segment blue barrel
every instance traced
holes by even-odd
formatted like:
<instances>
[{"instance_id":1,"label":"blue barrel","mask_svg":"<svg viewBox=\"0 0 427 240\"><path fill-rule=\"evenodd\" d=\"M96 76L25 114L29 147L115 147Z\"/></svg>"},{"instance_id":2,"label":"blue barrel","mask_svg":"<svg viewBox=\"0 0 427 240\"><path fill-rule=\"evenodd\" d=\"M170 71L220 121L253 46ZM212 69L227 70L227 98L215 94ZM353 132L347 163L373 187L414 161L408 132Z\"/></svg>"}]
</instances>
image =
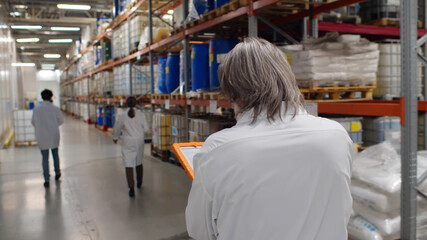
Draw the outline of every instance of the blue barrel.
<instances>
[{"instance_id":1,"label":"blue barrel","mask_svg":"<svg viewBox=\"0 0 427 240\"><path fill-rule=\"evenodd\" d=\"M191 69L192 89L194 92L207 91L209 90L209 44L192 44L191 63Z\"/></svg>"},{"instance_id":2,"label":"blue barrel","mask_svg":"<svg viewBox=\"0 0 427 240\"><path fill-rule=\"evenodd\" d=\"M167 93L166 82L166 65L167 57L159 57L158 60L158 84L160 93Z\"/></svg>"},{"instance_id":3,"label":"blue barrel","mask_svg":"<svg viewBox=\"0 0 427 240\"><path fill-rule=\"evenodd\" d=\"M214 0L193 0L194 6L198 14L201 15L206 13L212 10L213 10L214 4Z\"/></svg>"},{"instance_id":4,"label":"blue barrel","mask_svg":"<svg viewBox=\"0 0 427 240\"><path fill-rule=\"evenodd\" d=\"M98 108L97 121L97 125L102 126L103 126L103 111L102 109L104 108L100 107Z\"/></svg>"},{"instance_id":5,"label":"blue barrel","mask_svg":"<svg viewBox=\"0 0 427 240\"><path fill-rule=\"evenodd\" d=\"M105 123L107 126L112 128L114 126L115 122L115 118L114 107L110 106L106 106L104 110L105 116Z\"/></svg>"},{"instance_id":6,"label":"blue barrel","mask_svg":"<svg viewBox=\"0 0 427 240\"><path fill-rule=\"evenodd\" d=\"M184 88L185 84L184 67L184 50L181 50L180 55L180 82L181 86L184 86L180 90L181 95L184 91L186 89ZM192 72L188 71L189 75L189 82L188 91L191 91L191 73ZM190 60L191 52L190 52L188 60L188 69L191 69L191 62Z\"/></svg>"},{"instance_id":7,"label":"blue barrel","mask_svg":"<svg viewBox=\"0 0 427 240\"><path fill-rule=\"evenodd\" d=\"M32 102L29 102L29 107L30 111L32 109L34 109L34 102L30 101Z\"/></svg>"},{"instance_id":8,"label":"blue barrel","mask_svg":"<svg viewBox=\"0 0 427 240\"><path fill-rule=\"evenodd\" d=\"M165 72L166 74L166 85L167 93L172 93L175 89L179 87L179 79L180 69L179 65L180 59L179 54L173 53L169 53L167 59Z\"/></svg>"},{"instance_id":9,"label":"blue barrel","mask_svg":"<svg viewBox=\"0 0 427 240\"><path fill-rule=\"evenodd\" d=\"M227 3L231 1L229 0L214 0L214 7L215 9L218 8Z\"/></svg>"},{"instance_id":10,"label":"blue barrel","mask_svg":"<svg viewBox=\"0 0 427 240\"><path fill-rule=\"evenodd\" d=\"M220 87L217 71L218 73L218 68L220 64L220 62L218 59L218 55L223 54L225 54L232 50L234 47L240 41L237 39L213 39L210 41L209 52L209 65L210 69L209 70L210 74L209 77L210 91L217 91L221 88Z\"/></svg>"}]
</instances>

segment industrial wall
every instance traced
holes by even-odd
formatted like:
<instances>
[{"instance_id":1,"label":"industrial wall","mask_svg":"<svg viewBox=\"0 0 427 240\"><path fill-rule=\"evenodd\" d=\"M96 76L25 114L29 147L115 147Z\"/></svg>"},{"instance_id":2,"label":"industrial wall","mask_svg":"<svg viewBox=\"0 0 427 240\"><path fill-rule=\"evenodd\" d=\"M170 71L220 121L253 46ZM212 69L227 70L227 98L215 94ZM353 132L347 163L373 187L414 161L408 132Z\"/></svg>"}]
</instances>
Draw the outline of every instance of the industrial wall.
<instances>
[{"instance_id":1,"label":"industrial wall","mask_svg":"<svg viewBox=\"0 0 427 240\"><path fill-rule=\"evenodd\" d=\"M7 28L6 22L4 18L9 15L3 12L3 9L0 9L0 141L0 149L3 142L3 140L12 128L12 116L11 111L15 108L19 107L17 99L18 94L17 90L18 78L18 69L13 67L12 66L12 62L16 62L16 50L14 41L12 38L10 29Z\"/></svg>"}]
</instances>

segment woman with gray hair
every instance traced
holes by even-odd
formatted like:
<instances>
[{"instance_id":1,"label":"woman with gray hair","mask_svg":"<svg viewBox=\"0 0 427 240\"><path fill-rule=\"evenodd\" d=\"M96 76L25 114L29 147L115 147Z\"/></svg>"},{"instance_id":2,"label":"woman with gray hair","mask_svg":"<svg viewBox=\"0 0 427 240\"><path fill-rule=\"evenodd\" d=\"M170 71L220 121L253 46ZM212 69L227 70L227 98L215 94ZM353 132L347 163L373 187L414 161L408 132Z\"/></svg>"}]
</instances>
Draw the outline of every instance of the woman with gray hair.
<instances>
[{"instance_id":1,"label":"woman with gray hair","mask_svg":"<svg viewBox=\"0 0 427 240\"><path fill-rule=\"evenodd\" d=\"M195 175L187 206L186 215L188 232L194 239L227 239L240 240L278 239L347 240L347 226L352 206L350 184L353 144L344 128L334 121L309 115L306 111L304 102L284 53L267 41L257 38L246 38L243 42L237 45L225 58L219 69L219 77L223 93L235 106L237 125L209 136L200 152L194 158L194 169Z\"/></svg>"}]
</instances>

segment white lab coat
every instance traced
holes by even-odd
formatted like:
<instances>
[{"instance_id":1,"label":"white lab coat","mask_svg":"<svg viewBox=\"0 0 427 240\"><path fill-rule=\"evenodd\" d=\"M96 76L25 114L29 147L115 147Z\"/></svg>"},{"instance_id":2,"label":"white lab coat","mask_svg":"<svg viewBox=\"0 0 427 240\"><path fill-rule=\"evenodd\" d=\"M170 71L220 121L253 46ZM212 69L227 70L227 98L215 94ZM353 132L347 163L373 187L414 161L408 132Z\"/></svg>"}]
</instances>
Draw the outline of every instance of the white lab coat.
<instances>
[{"instance_id":1,"label":"white lab coat","mask_svg":"<svg viewBox=\"0 0 427 240\"><path fill-rule=\"evenodd\" d=\"M135 108L135 117L131 119L128 115L128 110L118 116L118 120L115 124L113 131L113 139L116 140L121 139L122 153L123 163L124 167L134 167L142 164L142 161L144 153L144 136L145 132L149 130L149 127L146 120L145 115L141 112Z\"/></svg>"},{"instance_id":2,"label":"white lab coat","mask_svg":"<svg viewBox=\"0 0 427 240\"><path fill-rule=\"evenodd\" d=\"M277 120L270 124L264 115L258 118L256 124L250 125L252 110L239 117L236 126L230 129L226 129L214 134L207 139L202 149L194 158L195 177L192 186L186 211L186 219L189 235L198 240L209 240L213 239L236 240L347 240L347 227L352 207L352 200L350 186L353 147L352 142L344 128L336 122L326 119L309 115L304 111L299 111L293 120L288 113L283 121Z\"/></svg>"},{"instance_id":3,"label":"white lab coat","mask_svg":"<svg viewBox=\"0 0 427 240\"><path fill-rule=\"evenodd\" d=\"M60 139L59 126L63 124L64 121L62 113L58 107L47 101L43 101L43 102L34 108L33 113L32 120L32 124L35 128L35 133L39 148L42 150L53 149L58 148Z\"/></svg>"}]
</instances>

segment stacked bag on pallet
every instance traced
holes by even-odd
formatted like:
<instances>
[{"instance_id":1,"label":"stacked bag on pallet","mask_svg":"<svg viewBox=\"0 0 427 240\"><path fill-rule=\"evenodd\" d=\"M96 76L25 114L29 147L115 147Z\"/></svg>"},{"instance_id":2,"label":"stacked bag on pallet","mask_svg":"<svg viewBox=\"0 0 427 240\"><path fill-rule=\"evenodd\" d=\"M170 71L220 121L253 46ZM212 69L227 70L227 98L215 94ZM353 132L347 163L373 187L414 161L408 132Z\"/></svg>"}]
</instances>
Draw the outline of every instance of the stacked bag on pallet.
<instances>
[{"instance_id":1,"label":"stacked bag on pallet","mask_svg":"<svg viewBox=\"0 0 427 240\"><path fill-rule=\"evenodd\" d=\"M348 226L350 239L377 240L391 240L398 239L400 235L400 200L401 178L401 158L393 147L388 141L380 144L372 146L355 156L353 163L352 176L351 191L353 198L353 209L356 215L352 218ZM418 198L418 209L417 224L419 227L427 225L427 203L424 199ZM419 176L427 170L427 151L418 152L418 172ZM427 191L427 182L419 186L423 191Z\"/></svg>"},{"instance_id":2,"label":"stacked bag on pallet","mask_svg":"<svg viewBox=\"0 0 427 240\"><path fill-rule=\"evenodd\" d=\"M400 144L401 132L400 117L390 117L384 116L386 117L363 117L363 125L365 130L363 135L363 139L364 143L368 146L377 144L385 141L389 141L395 148L400 153Z\"/></svg>"},{"instance_id":3,"label":"stacked bag on pallet","mask_svg":"<svg viewBox=\"0 0 427 240\"><path fill-rule=\"evenodd\" d=\"M401 96L401 46L399 41L393 40L393 42L381 43L379 45L380 53L378 74L377 75L377 87L374 91L374 96L377 98L381 98L389 100L396 98ZM422 95L422 67L421 63L418 63L417 74L418 93L417 94L420 98ZM418 52L421 53L422 52L419 48Z\"/></svg>"},{"instance_id":4,"label":"stacked bag on pallet","mask_svg":"<svg viewBox=\"0 0 427 240\"><path fill-rule=\"evenodd\" d=\"M153 147L158 151L169 151L171 148L170 138L171 134L171 115L163 113L157 112L153 114L152 131L152 139Z\"/></svg>"},{"instance_id":5,"label":"stacked bag on pallet","mask_svg":"<svg viewBox=\"0 0 427 240\"><path fill-rule=\"evenodd\" d=\"M378 44L371 42L366 39L360 37L360 35L340 35L335 32L329 32L325 37L317 39L311 39L303 41L302 44L285 46L281 48L290 59L291 66L298 82L298 85L302 87L308 87L314 84L314 86L330 86L341 85L343 86L356 85L362 86L376 83L376 75L378 68L378 61L379 57Z\"/></svg>"},{"instance_id":6,"label":"stacked bag on pallet","mask_svg":"<svg viewBox=\"0 0 427 240\"><path fill-rule=\"evenodd\" d=\"M362 137L363 128L362 130L362 118L360 117L351 117L347 118L329 118L332 120L336 121L342 125L345 128L353 142L354 143L360 144L361 146L363 142Z\"/></svg>"},{"instance_id":7,"label":"stacked bag on pallet","mask_svg":"<svg viewBox=\"0 0 427 240\"><path fill-rule=\"evenodd\" d=\"M15 136L14 138L15 142L21 142L36 141L35 132L35 130L31 123L33 111L31 110L17 110L13 112L14 120L14 132Z\"/></svg>"}]
</instances>

